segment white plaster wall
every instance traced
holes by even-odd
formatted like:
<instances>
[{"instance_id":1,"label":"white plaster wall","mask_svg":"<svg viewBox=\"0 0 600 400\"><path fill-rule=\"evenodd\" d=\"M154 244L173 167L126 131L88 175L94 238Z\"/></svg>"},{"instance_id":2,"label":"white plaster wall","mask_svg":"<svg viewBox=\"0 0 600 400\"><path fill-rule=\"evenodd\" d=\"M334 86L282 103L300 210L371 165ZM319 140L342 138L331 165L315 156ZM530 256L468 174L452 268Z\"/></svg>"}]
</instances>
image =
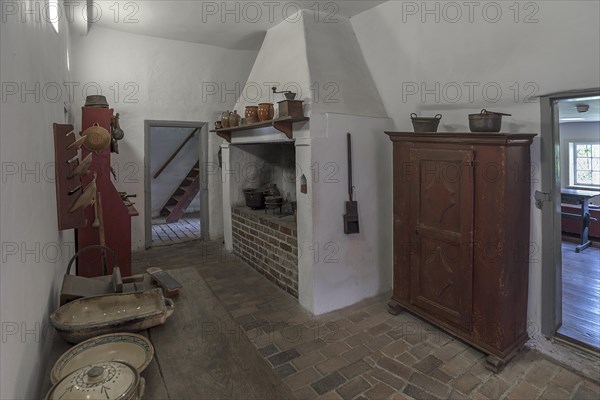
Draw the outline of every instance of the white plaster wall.
<instances>
[{"instance_id":1,"label":"white plaster wall","mask_svg":"<svg viewBox=\"0 0 600 400\"><path fill-rule=\"evenodd\" d=\"M304 26L301 17L291 16L289 22L285 21L267 31L265 38L241 95L234 108L244 117L245 106L256 105L262 102L271 102L276 104L275 116L278 112L276 102L283 100L283 95L272 95L271 86L278 86L279 90L291 90L298 93L296 99L305 101L305 113L309 113L311 101L310 80L306 52L306 42L304 32ZM263 136L260 140L267 141L276 139ZM277 138L286 137L278 133Z\"/></svg>"},{"instance_id":2,"label":"white plaster wall","mask_svg":"<svg viewBox=\"0 0 600 400\"><path fill-rule=\"evenodd\" d=\"M468 10L464 7L461 19L454 23L446 22L457 17L447 9L444 15L443 2L402 2L390 1L356 16L351 20L366 60L389 115L393 118L397 130L412 130L409 114L413 112L426 115L443 114L439 131L468 131L467 114L486 108L514 114L503 125L503 132L540 132L540 110L537 101L525 102L526 95L537 95L565 90L600 87L600 48L598 44L600 3L584 1L556 1L534 2L539 9L521 9L515 24L515 13L508 8L514 2L495 2L501 6L502 16L496 23L487 22L481 13L487 2L481 3L473 14L474 21L470 23ZM534 330L541 325L541 212L531 204L531 240L540 250L531 255L528 318ZM540 187L540 140L539 136L532 147L532 192ZM417 15L406 9L409 5L439 7L439 21L435 22L435 14L422 16L419 7ZM492 89L484 97L483 88L486 84L500 88L502 93L499 99ZM454 82L463 88L462 96L450 91ZM423 99L422 83L436 94L426 94ZM413 96L409 90L414 83L420 91ZM486 18L492 20L497 19L490 8ZM530 16L538 22L524 23L526 16ZM467 85L476 86L471 97ZM516 87L520 91L515 102Z\"/></svg>"},{"instance_id":3,"label":"white plaster wall","mask_svg":"<svg viewBox=\"0 0 600 400\"><path fill-rule=\"evenodd\" d=\"M200 130L188 141L184 147L156 179L152 177L164 164L187 138L195 128L151 127L151 155L151 200L152 218L158 217L163 207L199 159L200 143L199 145ZM200 210L200 194L198 194L186 209L186 213L194 212Z\"/></svg>"},{"instance_id":4,"label":"white plaster wall","mask_svg":"<svg viewBox=\"0 0 600 400\"><path fill-rule=\"evenodd\" d=\"M561 123L559 132L560 140L561 178L561 187L565 187L569 186L569 142L576 141L593 141L597 142L600 141L600 122L581 122L577 123ZM598 203L598 201L592 201L592 203Z\"/></svg>"},{"instance_id":5,"label":"white plaster wall","mask_svg":"<svg viewBox=\"0 0 600 400\"><path fill-rule=\"evenodd\" d=\"M299 302L312 313L319 314L346 306L389 289L391 280L391 146L383 131L391 125L348 19L339 16L337 23L326 23L322 17L315 21L314 13L305 13L289 20L298 22L284 22L269 30L236 109L240 112L247 105L274 100L268 88L277 82L281 88L296 91L305 103L305 114L311 117L310 123L295 125L297 178L296 189L298 208L299 272ZM347 175L346 136L349 131L355 133L355 178L363 184L359 195L362 233L351 236L344 235L342 218L347 197ZM233 144L270 142L282 139L282 135L270 128L235 135L229 148L227 162L235 163L237 151L232 150ZM299 177L304 174L308 181L308 194L301 194ZM236 201L237 197L226 184L224 198ZM225 231L230 232L230 213L225 209ZM262 88L259 100L250 96L255 88ZM228 232L225 237L226 247L230 246L231 240Z\"/></svg>"},{"instance_id":6,"label":"white plaster wall","mask_svg":"<svg viewBox=\"0 0 600 400\"><path fill-rule=\"evenodd\" d=\"M0 399L30 399L43 397L42 389L47 383L47 362L54 336L47 319L58 305L58 294L67 263L74 249L73 231L59 232L57 226L54 174L54 145L52 123L65 123L63 108L63 97L57 91L44 93L44 88L60 86L69 79L67 69L67 44L68 28L65 18L59 21L59 35L43 18L36 23L31 16L24 20L20 18L21 6L34 7L31 2L16 2L17 16L2 13L6 18L0 25L0 79L3 85L2 93L7 95L0 105L0 155L2 170L0 197L0 239L1 245L0 294L2 337L0 343ZM19 84L18 94L10 95L8 85ZM33 91L22 99L22 88Z\"/></svg>"},{"instance_id":7,"label":"white plaster wall","mask_svg":"<svg viewBox=\"0 0 600 400\"><path fill-rule=\"evenodd\" d=\"M277 102L283 100L283 95L273 95L270 86L278 86L278 90L290 90L298 93L297 99L304 100L305 115L327 112L380 117L387 117L386 112L364 59L348 18L340 16L335 16L335 22L327 22L326 14L321 15L312 11L302 11L268 31L245 88L235 107L238 112L243 113L246 106L266 102L275 102L277 116Z\"/></svg>"},{"instance_id":8,"label":"white plaster wall","mask_svg":"<svg viewBox=\"0 0 600 400\"><path fill-rule=\"evenodd\" d=\"M312 165L312 179L313 241L306 243L300 257L313 259L313 314L320 314L347 306L390 289L392 280L392 173L391 142L383 132L392 128L392 121L386 118L363 117L329 113L326 117L326 138L312 138ZM355 188L354 198L358 203L360 234L344 235L343 216L348 195L348 176L346 136L348 132L352 133L353 181Z\"/></svg>"},{"instance_id":9,"label":"white plaster wall","mask_svg":"<svg viewBox=\"0 0 600 400\"><path fill-rule=\"evenodd\" d=\"M297 197L297 229L298 245L298 269L299 301L302 306L308 310L312 311L315 307L314 302L314 259L307 255L303 243L314 243L314 230L313 226L314 218L310 217L307 218L302 216L313 216L313 192L314 188L313 181L311 177L312 157L311 138L310 140L308 131L298 132L305 135L301 138L296 140L295 144L296 148L296 162L298 170L297 173L298 179L296 183ZM307 189L305 194L301 192L302 177L306 178Z\"/></svg>"},{"instance_id":10,"label":"white plaster wall","mask_svg":"<svg viewBox=\"0 0 600 400\"><path fill-rule=\"evenodd\" d=\"M231 180L230 176L227 172L230 167L230 144L224 140L220 146L222 153L222 168L220 169L222 186L222 201L224 206L222 207L223 215L223 238L224 246L226 251L233 251L232 225L231 206L233 204L231 197Z\"/></svg>"},{"instance_id":11,"label":"white plaster wall","mask_svg":"<svg viewBox=\"0 0 600 400\"><path fill-rule=\"evenodd\" d=\"M386 110L369 71L349 19L341 16L335 16L335 22L327 23L325 14L321 14L320 22L316 22L314 13L307 11L303 19L310 79L312 87L312 113L333 113L387 118Z\"/></svg>"},{"instance_id":12,"label":"white plaster wall","mask_svg":"<svg viewBox=\"0 0 600 400\"><path fill-rule=\"evenodd\" d=\"M74 40L71 61L75 81L80 85L76 93L74 109L79 113L85 97L81 90L86 84L90 87L89 94L94 94L96 82L107 97L109 103L116 111L121 113L121 126L125 132L125 139L119 143L120 155L112 155L119 178L116 185L119 190L137 194L137 203L140 216L132 219L132 247L143 248L144 244L144 167L144 120L153 120L207 122L212 125L224 109L231 109L236 96L226 95L225 90L239 85L243 87L256 55L256 51L234 51L212 46L149 37L93 27L87 36ZM218 147L222 140L209 133L208 183L209 199L209 231L211 239L223 235L220 171L217 164ZM220 89L213 95L207 89L207 84ZM75 120L80 123L79 115Z\"/></svg>"}]
</instances>

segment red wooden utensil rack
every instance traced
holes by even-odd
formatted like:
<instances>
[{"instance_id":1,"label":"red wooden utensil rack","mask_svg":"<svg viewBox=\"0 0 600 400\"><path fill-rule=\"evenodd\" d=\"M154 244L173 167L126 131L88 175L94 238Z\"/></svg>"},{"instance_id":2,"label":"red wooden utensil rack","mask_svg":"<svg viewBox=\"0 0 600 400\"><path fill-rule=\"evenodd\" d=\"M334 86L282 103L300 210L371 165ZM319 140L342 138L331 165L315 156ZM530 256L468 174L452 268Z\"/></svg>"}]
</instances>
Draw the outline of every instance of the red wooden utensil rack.
<instances>
[{"instance_id":1,"label":"red wooden utensil rack","mask_svg":"<svg viewBox=\"0 0 600 400\"><path fill-rule=\"evenodd\" d=\"M82 177L82 186L86 187L94 177L93 171L97 172L97 191L101 194L102 208L98 210L104 225L105 245L115 251L122 276L131 276L131 217L138 215L134 207L126 205L111 180L111 159L110 146L97 154L93 153L93 159L89 174ZM113 109L105 108L82 107L82 131L90 127L95 123L110 131L113 114ZM91 226L94 219L94 209L92 205L85 210L87 225L77 230L77 244L78 250L90 245L100 244L100 238L99 229ZM91 251L84 254L79 258L77 271L78 275L86 277L100 276L104 274L102 266L102 258L99 251ZM107 261L107 273L111 275L114 265L113 260L109 257ZM82 160L91 152L82 146Z\"/></svg>"}]
</instances>

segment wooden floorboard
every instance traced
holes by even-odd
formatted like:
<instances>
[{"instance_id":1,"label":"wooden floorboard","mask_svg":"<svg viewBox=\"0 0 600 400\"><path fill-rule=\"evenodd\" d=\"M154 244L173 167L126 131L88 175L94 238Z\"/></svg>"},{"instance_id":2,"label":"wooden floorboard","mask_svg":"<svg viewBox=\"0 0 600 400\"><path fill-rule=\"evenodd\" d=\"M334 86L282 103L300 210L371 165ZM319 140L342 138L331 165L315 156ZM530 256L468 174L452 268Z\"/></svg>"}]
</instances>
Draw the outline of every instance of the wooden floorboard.
<instances>
[{"instance_id":1,"label":"wooden floorboard","mask_svg":"<svg viewBox=\"0 0 600 400\"><path fill-rule=\"evenodd\" d=\"M571 338L586 345L596 348L600 348L600 249L596 247L590 247L580 253L575 252L576 243L564 241L562 245L562 272L563 294L562 307L563 323L558 333L566 337Z\"/></svg>"}]
</instances>

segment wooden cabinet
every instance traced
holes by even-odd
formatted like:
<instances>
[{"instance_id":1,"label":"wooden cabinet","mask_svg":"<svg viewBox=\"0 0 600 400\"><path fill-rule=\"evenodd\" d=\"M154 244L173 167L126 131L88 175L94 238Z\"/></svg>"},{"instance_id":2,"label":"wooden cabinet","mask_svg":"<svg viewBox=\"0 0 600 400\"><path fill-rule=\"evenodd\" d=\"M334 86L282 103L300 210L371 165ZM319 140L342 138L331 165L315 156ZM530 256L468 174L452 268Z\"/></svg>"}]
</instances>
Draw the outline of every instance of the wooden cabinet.
<instances>
[{"instance_id":1,"label":"wooden cabinet","mask_svg":"<svg viewBox=\"0 0 600 400\"><path fill-rule=\"evenodd\" d=\"M393 142L394 244L394 288L389 307L391 313L396 314L405 309L442 328L488 354L488 366L496 372L521 349L526 340L528 275L530 248L529 229L531 196L530 189L530 147L534 134L386 132Z\"/></svg>"}]
</instances>

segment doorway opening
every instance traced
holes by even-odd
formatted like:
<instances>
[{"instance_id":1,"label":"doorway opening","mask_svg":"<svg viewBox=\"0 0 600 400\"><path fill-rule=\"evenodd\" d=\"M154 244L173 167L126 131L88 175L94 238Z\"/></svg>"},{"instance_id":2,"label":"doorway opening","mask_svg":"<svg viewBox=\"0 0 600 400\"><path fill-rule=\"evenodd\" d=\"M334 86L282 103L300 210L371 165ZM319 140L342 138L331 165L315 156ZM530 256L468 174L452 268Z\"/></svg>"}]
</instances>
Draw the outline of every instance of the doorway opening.
<instances>
[{"instance_id":1,"label":"doorway opening","mask_svg":"<svg viewBox=\"0 0 600 400\"><path fill-rule=\"evenodd\" d=\"M543 328L547 336L554 336L595 352L600 351L600 93L586 91L582 93L575 92L558 95L546 102L551 109L552 148L544 147L541 152L550 151L554 161L549 166L542 155L542 168L553 168L554 182L547 192L556 194L547 196L554 204L543 212L552 212L549 221L553 221L553 232L548 233L545 225L543 234L544 260L544 307L554 305L555 309L552 313L547 310L543 313ZM545 249L549 246L553 247L554 254ZM549 295L548 290L554 290L554 298ZM551 275L556 280L551 283ZM542 105L542 118L545 111Z\"/></svg>"},{"instance_id":2,"label":"doorway opening","mask_svg":"<svg viewBox=\"0 0 600 400\"><path fill-rule=\"evenodd\" d=\"M171 245L196 240L201 240L206 236L204 230L207 223L207 206L206 173L202 167L206 162L208 140L205 123L197 122L146 121L145 171L146 217L146 248Z\"/></svg>"},{"instance_id":3,"label":"doorway opening","mask_svg":"<svg viewBox=\"0 0 600 400\"><path fill-rule=\"evenodd\" d=\"M600 349L600 96L587 96L558 100L559 126L559 141L561 202L562 296L562 323L556 334L595 349Z\"/></svg>"}]
</instances>

